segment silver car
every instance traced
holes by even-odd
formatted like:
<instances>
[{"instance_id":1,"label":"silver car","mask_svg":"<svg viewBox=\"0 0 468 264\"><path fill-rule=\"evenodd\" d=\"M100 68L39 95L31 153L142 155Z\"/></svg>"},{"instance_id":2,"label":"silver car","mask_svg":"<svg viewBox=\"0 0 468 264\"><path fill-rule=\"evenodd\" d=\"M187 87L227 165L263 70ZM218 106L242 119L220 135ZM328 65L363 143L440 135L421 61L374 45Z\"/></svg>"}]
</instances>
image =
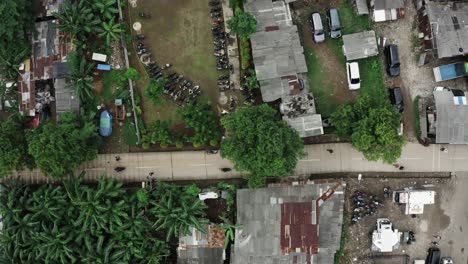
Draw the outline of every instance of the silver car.
<instances>
[{"instance_id":1,"label":"silver car","mask_svg":"<svg viewBox=\"0 0 468 264\"><path fill-rule=\"evenodd\" d=\"M322 22L321 18L319 13L316 12L312 14L311 17L310 23L312 28L313 38L314 42L319 43L324 42L325 40L324 28Z\"/></svg>"}]
</instances>

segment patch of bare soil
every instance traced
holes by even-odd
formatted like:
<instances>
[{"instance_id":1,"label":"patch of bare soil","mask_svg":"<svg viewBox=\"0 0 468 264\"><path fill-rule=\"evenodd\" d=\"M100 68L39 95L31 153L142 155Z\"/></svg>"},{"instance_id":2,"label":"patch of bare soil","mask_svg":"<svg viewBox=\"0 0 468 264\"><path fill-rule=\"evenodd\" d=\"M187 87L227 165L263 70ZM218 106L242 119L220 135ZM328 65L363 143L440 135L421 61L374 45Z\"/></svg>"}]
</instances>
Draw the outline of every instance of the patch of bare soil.
<instances>
[{"instance_id":1,"label":"patch of bare soil","mask_svg":"<svg viewBox=\"0 0 468 264\"><path fill-rule=\"evenodd\" d=\"M426 178L406 178L394 179L390 178L372 179L364 177L362 181L358 183L357 178L347 179L347 185L345 205L345 221L350 222L353 207L352 196L356 190L364 191L368 194L376 195L384 203L377 210L375 214L366 216L357 223L349 226L344 256L341 260L341 264L358 264L390 263L394 264L403 263L412 263L405 260L409 258L412 262L415 259L424 259L426 255L427 250L431 245L434 235L438 235L447 225L447 217L441 208L441 201L442 193L451 192L450 179ZM377 218L388 218L393 224L394 228L402 232L411 230L415 232L416 241L409 245L405 243L401 242L399 248L390 253L380 253L371 251L372 233L376 228L376 222ZM428 190L436 190L436 200L434 205L426 205L424 209L424 213L415 217L404 214L404 207L393 202L391 198L383 198L383 187L390 187L391 191L398 190L409 187L426 190L425 185Z\"/></svg>"}]
</instances>

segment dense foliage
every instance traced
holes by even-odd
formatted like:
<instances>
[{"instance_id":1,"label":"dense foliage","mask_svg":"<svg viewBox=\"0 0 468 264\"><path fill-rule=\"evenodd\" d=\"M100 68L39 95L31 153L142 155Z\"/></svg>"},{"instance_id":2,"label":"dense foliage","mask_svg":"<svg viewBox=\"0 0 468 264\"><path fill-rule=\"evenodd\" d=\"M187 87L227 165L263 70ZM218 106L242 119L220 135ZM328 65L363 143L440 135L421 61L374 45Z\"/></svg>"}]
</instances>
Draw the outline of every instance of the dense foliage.
<instances>
[{"instance_id":1,"label":"dense foliage","mask_svg":"<svg viewBox=\"0 0 468 264\"><path fill-rule=\"evenodd\" d=\"M161 182L159 182L155 189L151 194L152 199L150 200L151 208L149 211L156 221L154 224L157 230L164 230L166 233L166 240L169 241L172 236L186 235L190 234L189 228L193 227L203 232L207 232L202 224L208 224L208 220L204 218L206 214L204 210L208 207L200 201L197 196L198 192L191 191L190 185L184 188L179 187Z\"/></svg>"},{"instance_id":2,"label":"dense foliage","mask_svg":"<svg viewBox=\"0 0 468 264\"><path fill-rule=\"evenodd\" d=\"M188 233L189 227L193 227L205 232L203 225L208 222L204 217L206 206L198 200L197 195L200 190L195 186L180 187L160 182L157 182L154 189L123 189L122 184L108 178L101 178L96 186L81 184L80 178L72 178L62 185L43 185L37 188L21 185L13 182L0 193L0 212L3 224L0 254L0 262L9 263L152 263L163 263L163 259L168 253L164 237L169 241L173 237Z\"/></svg>"},{"instance_id":3,"label":"dense foliage","mask_svg":"<svg viewBox=\"0 0 468 264\"><path fill-rule=\"evenodd\" d=\"M340 106L336 112L330 118L330 123L335 126L339 135L344 136L349 136L354 147L363 153L366 159L373 160L381 159L385 162L390 163L394 163L400 156L405 142L403 137L398 135L397 130L400 124L401 117L397 110L390 104L388 100L378 100L372 99L369 95L365 94L359 97L355 103L348 103Z\"/></svg>"},{"instance_id":4,"label":"dense foliage","mask_svg":"<svg viewBox=\"0 0 468 264\"><path fill-rule=\"evenodd\" d=\"M28 33L33 29L35 20L34 7L30 0L1 0L0 4L0 71L2 76L13 79L15 78L19 64L29 55L31 48L28 37Z\"/></svg>"},{"instance_id":5,"label":"dense foliage","mask_svg":"<svg viewBox=\"0 0 468 264\"><path fill-rule=\"evenodd\" d=\"M126 192L122 187L122 183L117 183L110 179L101 179L96 187L83 185L77 180L73 180L62 186L43 185L36 189L27 186L13 185L7 187L5 191L0 193L0 211L3 223L2 256L8 263L159 263L162 257L167 254L166 245L153 236L152 225L148 220L135 192Z\"/></svg>"},{"instance_id":6,"label":"dense foliage","mask_svg":"<svg viewBox=\"0 0 468 264\"><path fill-rule=\"evenodd\" d=\"M221 156L229 159L234 163L237 170L249 172L256 177L275 176L284 176L293 172L297 162L303 151L303 143L298 134L283 121L279 120L274 109L264 104L265 105L242 107L235 112L229 114L223 118L221 122L227 132L221 147Z\"/></svg>"},{"instance_id":7,"label":"dense foliage","mask_svg":"<svg viewBox=\"0 0 468 264\"><path fill-rule=\"evenodd\" d=\"M144 91L144 95L149 99L150 99L152 103L156 106L161 104L163 100L161 97L163 92L164 87L167 83L167 79L165 78L161 78L157 80L152 80L145 89Z\"/></svg>"},{"instance_id":8,"label":"dense foliage","mask_svg":"<svg viewBox=\"0 0 468 264\"><path fill-rule=\"evenodd\" d=\"M23 125L23 120L19 114L14 114L4 121L0 122L0 176L1 177L9 176L13 170L20 170L26 167L30 168L34 167L34 162L32 158L28 153L28 148Z\"/></svg>"},{"instance_id":9,"label":"dense foliage","mask_svg":"<svg viewBox=\"0 0 468 264\"><path fill-rule=\"evenodd\" d=\"M70 82L69 87L74 89L75 92L82 102L85 102L94 97L93 96L92 92L95 88L93 82L93 77L92 75L94 71L94 64L87 62L86 58L82 54L81 56L74 52L68 55L67 62L69 70L69 74L68 78Z\"/></svg>"},{"instance_id":10,"label":"dense foliage","mask_svg":"<svg viewBox=\"0 0 468 264\"><path fill-rule=\"evenodd\" d=\"M256 32L256 27L257 23L254 16L250 13L246 12L239 8L236 8L234 17L227 21L227 25L230 30L235 33L242 39L249 39L252 34Z\"/></svg>"},{"instance_id":11,"label":"dense foliage","mask_svg":"<svg viewBox=\"0 0 468 264\"><path fill-rule=\"evenodd\" d=\"M159 143L162 147L166 147L171 144L174 143L175 139L173 132L168 128L172 121L168 120L162 121L158 120L148 125L147 132L143 135L142 142L143 148L149 148L150 144L154 144Z\"/></svg>"},{"instance_id":12,"label":"dense foliage","mask_svg":"<svg viewBox=\"0 0 468 264\"><path fill-rule=\"evenodd\" d=\"M196 103L189 103L182 109L178 111L181 116L187 127L194 129L194 133L190 140L195 146L199 146L211 141L213 143L217 142L221 136L218 125L217 121L216 114L209 103L202 103L200 102Z\"/></svg>"},{"instance_id":13,"label":"dense foliage","mask_svg":"<svg viewBox=\"0 0 468 264\"><path fill-rule=\"evenodd\" d=\"M82 163L96 158L100 141L96 131L96 127L93 123L87 122L83 122L75 115L71 113L65 113L60 116L60 120L56 123L48 122L33 130L27 136L29 146L28 150L29 154L33 156L36 163L43 173L55 177L62 177L71 173Z\"/></svg>"}]
</instances>

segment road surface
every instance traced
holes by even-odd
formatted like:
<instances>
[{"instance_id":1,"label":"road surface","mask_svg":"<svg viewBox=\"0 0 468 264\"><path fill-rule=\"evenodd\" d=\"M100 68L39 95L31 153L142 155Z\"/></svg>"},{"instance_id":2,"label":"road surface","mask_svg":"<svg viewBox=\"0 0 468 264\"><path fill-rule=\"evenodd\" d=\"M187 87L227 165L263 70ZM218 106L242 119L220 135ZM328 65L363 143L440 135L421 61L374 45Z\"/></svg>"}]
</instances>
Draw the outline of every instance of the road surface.
<instances>
[{"instance_id":1,"label":"road surface","mask_svg":"<svg viewBox=\"0 0 468 264\"><path fill-rule=\"evenodd\" d=\"M86 180L93 180L102 175L107 175L128 182L135 182L145 180L152 171L155 177L162 180L192 180L238 178L242 174L234 170L227 172L221 172L220 168L234 168L231 162L221 158L219 154L208 154L204 151L182 151L180 152L156 152L113 154L100 154L97 159L82 165L76 172L87 171ZM397 168L390 164L365 160L362 154L354 149L350 144L344 143L305 145L305 156L300 159L297 165L295 175L305 175L321 173L358 172L398 172ZM403 167L405 172L443 172L468 171L468 146L462 145L433 145L426 147L416 143L408 143L404 148L401 158L396 162ZM14 177L20 175L24 181L34 183L53 181L41 175L38 170L15 173ZM113 169L119 165L127 168L118 174ZM440 150L443 146L449 151L445 152ZM115 156L120 156L120 161L116 161ZM334 153L329 153L326 149L331 149Z\"/></svg>"}]
</instances>

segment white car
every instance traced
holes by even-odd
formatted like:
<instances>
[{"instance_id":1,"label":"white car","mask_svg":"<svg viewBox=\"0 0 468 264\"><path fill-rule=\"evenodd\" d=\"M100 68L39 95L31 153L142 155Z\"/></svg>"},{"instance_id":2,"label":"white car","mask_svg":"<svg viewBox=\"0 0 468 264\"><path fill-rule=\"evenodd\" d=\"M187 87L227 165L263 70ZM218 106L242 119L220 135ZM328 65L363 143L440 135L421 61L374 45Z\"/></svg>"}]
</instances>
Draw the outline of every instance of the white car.
<instances>
[{"instance_id":1,"label":"white car","mask_svg":"<svg viewBox=\"0 0 468 264\"><path fill-rule=\"evenodd\" d=\"M360 79L359 66L357 62L353 62L349 63L346 63L347 74L348 84L350 90L355 90L360 89Z\"/></svg>"}]
</instances>

